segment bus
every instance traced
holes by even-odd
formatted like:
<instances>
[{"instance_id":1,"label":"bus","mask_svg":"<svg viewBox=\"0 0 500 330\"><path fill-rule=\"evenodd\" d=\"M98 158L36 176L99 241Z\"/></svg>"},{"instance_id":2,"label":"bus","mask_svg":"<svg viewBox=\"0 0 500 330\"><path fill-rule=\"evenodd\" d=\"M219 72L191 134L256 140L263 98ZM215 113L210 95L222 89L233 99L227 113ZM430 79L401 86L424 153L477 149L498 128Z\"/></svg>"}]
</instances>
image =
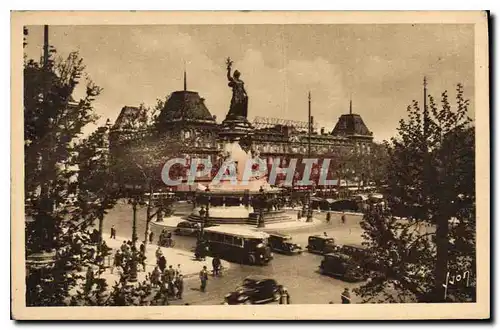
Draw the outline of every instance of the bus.
<instances>
[{"instance_id":1,"label":"bus","mask_svg":"<svg viewBox=\"0 0 500 330\"><path fill-rule=\"evenodd\" d=\"M264 265L269 263L274 258L268 243L269 234L238 225L220 225L203 229L203 241L207 245L209 255L218 257L226 260L253 265Z\"/></svg>"}]
</instances>

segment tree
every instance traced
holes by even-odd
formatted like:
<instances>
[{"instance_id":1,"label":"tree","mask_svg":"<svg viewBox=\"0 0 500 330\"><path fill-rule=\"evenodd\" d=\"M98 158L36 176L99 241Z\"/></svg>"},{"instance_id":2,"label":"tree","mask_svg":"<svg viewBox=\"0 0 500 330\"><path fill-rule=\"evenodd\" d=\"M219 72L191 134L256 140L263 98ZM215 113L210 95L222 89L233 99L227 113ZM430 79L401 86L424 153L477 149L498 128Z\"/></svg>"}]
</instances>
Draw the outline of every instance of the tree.
<instances>
[{"instance_id":1,"label":"tree","mask_svg":"<svg viewBox=\"0 0 500 330\"><path fill-rule=\"evenodd\" d=\"M95 213L94 208L78 197L78 167L76 154L83 127L97 120L92 103L102 90L87 77L85 94L81 100L74 101L72 96L75 89L81 82L86 73L83 61L76 52L70 53L66 59L59 58L54 59L55 49L43 64L32 60L25 61L24 69L25 173L25 210L31 220L26 222L26 257L28 261L40 256L49 257L51 262L45 266L37 267L29 263L26 278L26 302L28 306L58 306L67 304L69 292L76 286L81 278L80 272L86 264L93 262L90 251L93 247L86 230L93 218L89 215Z\"/></svg>"},{"instance_id":2,"label":"tree","mask_svg":"<svg viewBox=\"0 0 500 330\"><path fill-rule=\"evenodd\" d=\"M373 208L365 214L362 225L366 245L379 262L377 270L372 272L372 281L361 287L357 292L367 300L393 301L389 292L393 290L401 296L410 295L413 300L430 302L455 301L469 301L475 299L474 282L468 289L449 291L445 298L444 287L447 273L464 269L475 270L475 174L474 131L471 119L467 117L468 100L464 99L462 85L457 85L456 110L452 110L446 91L442 93L440 110L432 96L428 97L430 112L425 104L422 110L415 100L408 110L409 119L400 121L397 137L392 139L389 148L388 181L390 192L390 211ZM403 208L407 219L395 219L392 210Z\"/></svg>"}]
</instances>

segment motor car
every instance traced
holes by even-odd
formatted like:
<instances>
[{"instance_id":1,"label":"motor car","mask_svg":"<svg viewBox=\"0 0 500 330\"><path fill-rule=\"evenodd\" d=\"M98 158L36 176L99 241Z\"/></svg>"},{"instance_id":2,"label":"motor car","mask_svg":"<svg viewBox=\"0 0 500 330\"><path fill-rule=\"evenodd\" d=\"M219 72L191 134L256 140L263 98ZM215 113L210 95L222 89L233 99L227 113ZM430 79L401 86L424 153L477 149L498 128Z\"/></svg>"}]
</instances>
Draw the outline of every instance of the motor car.
<instances>
[{"instance_id":1,"label":"motor car","mask_svg":"<svg viewBox=\"0 0 500 330\"><path fill-rule=\"evenodd\" d=\"M334 276L346 281L351 282L356 282L365 280L366 276L362 267L355 259L348 255L340 253L330 253L324 255L324 258L321 262L319 268L321 274L326 275Z\"/></svg>"},{"instance_id":2,"label":"motor car","mask_svg":"<svg viewBox=\"0 0 500 330\"><path fill-rule=\"evenodd\" d=\"M308 240L308 244L306 247L310 253L323 254L331 253L337 251L337 247L335 243L335 238L327 236L313 235L314 236L309 236Z\"/></svg>"},{"instance_id":3,"label":"motor car","mask_svg":"<svg viewBox=\"0 0 500 330\"><path fill-rule=\"evenodd\" d=\"M279 291L279 285L275 279L263 276L250 276L245 278L241 286L232 292L225 295L225 302L230 305L255 304L264 304L278 301L280 296Z\"/></svg>"},{"instance_id":4,"label":"motor car","mask_svg":"<svg viewBox=\"0 0 500 330\"><path fill-rule=\"evenodd\" d=\"M303 252L303 248L298 244L294 243L292 238L290 235L286 235L277 233L271 233L268 239L268 241L271 251L280 253L288 255L292 255L299 254Z\"/></svg>"},{"instance_id":5,"label":"motor car","mask_svg":"<svg viewBox=\"0 0 500 330\"><path fill-rule=\"evenodd\" d=\"M337 253L345 254L345 255L349 256L359 263L362 268L369 270L376 270L378 265L376 261L368 252L366 248L361 245L352 244L348 245L343 245L338 247Z\"/></svg>"},{"instance_id":6,"label":"motor car","mask_svg":"<svg viewBox=\"0 0 500 330\"><path fill-rule=\"evenodd\" d=\"M183 221L179 223L178 223L174 232L176 235L195 236L199 233L200 229L198 224L193 222L187 221Z\"/></svg>"}]
</instances>

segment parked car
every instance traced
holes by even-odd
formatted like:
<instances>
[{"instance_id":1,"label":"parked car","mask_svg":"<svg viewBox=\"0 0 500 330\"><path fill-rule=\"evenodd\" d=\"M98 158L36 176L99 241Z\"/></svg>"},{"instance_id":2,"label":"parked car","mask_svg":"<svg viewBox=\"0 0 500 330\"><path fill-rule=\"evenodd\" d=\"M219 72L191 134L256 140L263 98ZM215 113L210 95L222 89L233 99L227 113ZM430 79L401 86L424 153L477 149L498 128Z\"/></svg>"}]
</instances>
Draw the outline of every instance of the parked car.
<instances>
[{"instance_id":1,"label":"parked car","mask_svg":"<svg viewBox=\"0 0 500 330\"><path fill-rule=\"evenodd\" d=\"M250 276L244 279L243 284L234 291L225 295L225 302L230 305L253 304L263 304L278 301L280 296L279 291L279 285L274 279L261 276Z\"/></svg>"},{"instance_id":2,"label":"parked car","mask_svg":"<svg viewBox=\"0 0 500 330\"><path fill-rule=\"evenodd\" d=\"M328 254L325 254L323 259L319 267L321 274L334 276L342 279L349 282L353 282L362 281L366 279L363 268L361 266L355 259L345 254L339 253L332 253Z\"/></svg>"},{"instance_id":3,"label":"parked car","mask_svg":"<svg viewBox=\"0 0 500 330\"><path fill-rule=\"evenodd\" d=\"M279 253L291 255L298 254L302 253L303 251L302 247L298 244L294 243L290 235L285 235L277 233L274 233L269 235L268 242L270 247L273 252L277 252Z\"/></svg>"},{"instance_id":4,"label":"parked car","mask_svg":"<svg viewBox=\"0 0 500 330\"><path fill-rule=\"evenodd\" d=\"M310 253L325 254L334 252L337 250L337 246L335 245L335 241L333 237L324 236L316 235L312 235L314 236L309 236L308 240L308 244L306 247Z\"/></svg>"},{"instance_id":5,"label":"parked car","mask_svg":"<svg viewBox=\"0 0 500 330\"><path fill-rule=\"evenodd\" d=\"M339 246L337 253L341 253L349 256L359 263L362 268L369 270L377 270L377 263L375 259L367 252L366 248L361 245L357 245L351 244L353 245L345 245Z\"/></svg>"},{"instance_id":6,"label":"parked car","mask_svg":"<svg viewBox=\"0 0 500 330\"><path fill-rule=\"evenodd\" d=\"M177 235L195 236L199 233L200 229L199 225L197 223L188 221L183 221L179 223L178 224L174 232Z\"/></svg>"}]
</instances>

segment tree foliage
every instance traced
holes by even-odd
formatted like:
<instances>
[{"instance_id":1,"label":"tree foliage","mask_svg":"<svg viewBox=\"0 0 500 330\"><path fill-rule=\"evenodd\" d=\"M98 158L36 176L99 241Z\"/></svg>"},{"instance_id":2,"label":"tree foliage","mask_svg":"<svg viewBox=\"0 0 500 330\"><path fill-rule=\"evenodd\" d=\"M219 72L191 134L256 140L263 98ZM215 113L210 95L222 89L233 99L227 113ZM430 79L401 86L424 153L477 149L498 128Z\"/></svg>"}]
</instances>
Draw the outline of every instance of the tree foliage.
<instances>
[{"instance_id":1,"label":"tree foliage","mask_svg":"<svg viewBox=\"0 0 500 330\"><path fill-rule=\"evenodd\" d=\"M408 119L400 121L398 136L392 139L389 148L388 180L390 192L389 209L373 208L365 214L362 224L366 245L380 263L378 270L371 272L372 280L357 291L366 300L392 301L398 297L407 297L414 301L469 301L475 299L474 281L466 288L449 289L445 298L443 285L446 281L446 274L468 270L475 273L475 171L474 130L471 119L467 117L469 101L464 99L462 85L457 85L456 109L450 105L446 91L442 93L439 108L432 96L428 97L429 107L421 109L415 100L408 108ZM395 210L404 215L404 219L394 218Z\"/></svg>"},{"instance_id":2,"label":"tree foliage","mask_svg":"<svg viewBox=\"0 0 500 330\"><path fill-rule=\"evenodd\" d=\"M25 61L24 70L25 170L25 197L26 213L30 220L26 222L26 258L53 253L52 266L42 267L28 267L26 279L26 300L28 306L57 306L67 304L68 295L81 279L81 272L85 266L94 262L95 254L90 252L95 249L86 229L92 224L100 206L81 196L83 181L78 178L80 162L84 160L84 155L78 155L82 145L80 140L83 128L97 119L92 103L101 92L101 88L96 85L86 76L83 61L76 52L71 53L65 58L55 58L55 50L44 64L31 60ZM76 102L73 98L75 88L85 82L84 96Z\"/></svg>"}]
</instances>

